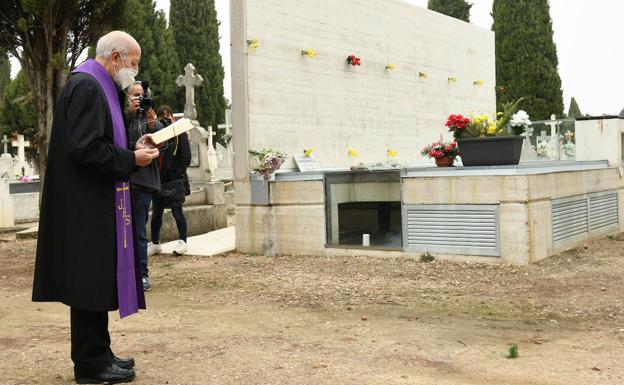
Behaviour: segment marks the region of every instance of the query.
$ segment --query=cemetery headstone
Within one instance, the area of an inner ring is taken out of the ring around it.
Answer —
[[[184,117],[192,120],[196,119],[197,115],[194,98],[194,87],[198,87],[202,85],[203,79],[201,75],[195,73],[195,68],[190,62],[184,67],[185,75],[179,75],[176,82],[179,87],[185,87],[185,95],[186,99],[184,111]]]
[[[8,136],[4,135],[2,141],[1,141],[3,144],[3,154],[7,154],[8,152],[8,143],[10,142],[7,137]]]
[[[523,146],[521,154],[521,162],[529,162],[536,161],[538,158],[537,153],[535,147],[531,143],[530,139],[533,134],[534,130],[533,126],[529,126],[523,135],[525,138],[523,142]]]
[[[207,156],[208,160],[208,168],[210,172],[210,180],[213,182],[219,181],[216,172],[218,165],[217,153],[215,151],[213,138],[215,133],[209,125],[208,130],[208,152]]]
[[[559,139],[558,141],[559,135],[558,128],[562,121],[557,121],[555,115],[551,115],[551,121],[545,123],[545,125],[550,126],[550,147],[549,151],[551,159],[559,159],[560,154],[559,143]]]
[[[199,123],[195,120],[197,116],[194,99],[194,88],[201,85],[204,81],[200,74],[195,74],[195,68],[190,62],[184,68],[185,74],[178,76],[176,83],[180,87],[185,87],[185,93],[186,97],[184,111],[184,117],[192,120],[196,128],[189,132],[189,139],[191,150],[191,163],[187,171],[187,175],[192,186],[198,186],[210,181],[210,172],[208,160],[208,134],[206,130],[199,126]]]
[[[11,197],[9,189],[9,180],[5,178],[0,178],[0,228],[13,228],[14,226],[13,198]]]
[[[231,117],[231,110],[227,108],[225,116],[225,124],[220,124],[218,127],[219,130],[224,130],[224,133],[222,137],[226,145],[224,146],[217,142],[216,145],[216,149],[218,165],[216,172],[217,176],[220,180],[234,180],[234,175],[233,171],[234,163],[234,154],[232,130]]]
[[[13,166],[14,162],[12,156],[8,153],[8,149],[7,145],[11,142],[8,140],[6,135],[4,135],[2,142],[4,146],[4,151],[2,155],[0,155],[0,178],[10,179],[14,178],[15,175],[13,171]]]

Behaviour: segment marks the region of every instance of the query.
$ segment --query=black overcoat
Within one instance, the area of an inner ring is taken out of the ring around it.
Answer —
[[[116,281],[115,185],[115,180],[127,180],[135,170],[135,157],[133,151],[116,147],[114,143],[112,121],[105,95],[98,82],[90,74],[76,73],[68,80],[56,103],[50,141],[41,206],[32,300],[37,301],[57,301],[82,310],[99,311],[110,311],[118,308]],[[120,93],[121,106],[124,96]],[[137,255],[135,238],[135,261]],[[142,286],[139,295],[143,295]]]

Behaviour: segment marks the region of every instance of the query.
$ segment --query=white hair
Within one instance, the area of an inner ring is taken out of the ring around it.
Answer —
[[[142,87],[142,81],[138,80],[137,80],[129,86],[126,91],[127,94],[131,94],[130,93],[132,89],[135,85],[138,85]],[[147,94],[147,96],[151,98],[152,93],[151,88],[152,87],[148,87]],[[142,91],[144,91],[143,89]]]
[[[135,39],[130,35],[122,31],[113,31],[99,38],[96,47],[96,56],[106,58],[110,57],[113,51],[119,51],[123,59],[126,59],[134,42],[136,43]]]

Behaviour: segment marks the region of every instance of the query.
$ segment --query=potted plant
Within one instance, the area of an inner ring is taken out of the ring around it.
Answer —
[[[256,165],[253,169],[254,175],[261,176],[263,180],[274,179],[274,174],[281,166],[286,159],[287,155],[279,151],[270,148],[266,148],[259,151],[253,150],[249,150],[250,155],[252,155],[256,162]]]
[[[440,167],[449,167],[453,165],[456,156],[460,155],[456,140],[450,142],[444,141],[441,135],[439,140],[428,145],[424,147],[421,151],[422,156],[426,155],[430,158],[434,158],[437,166]]]
[[[463,166],[517,165],[520,159],[523,137],[518,135],[512,135],[507,131],[507,127],[522,100],[521,98],[515,102],[503,104],[503,111],[497,115],[498,119],[492,119],[487,115],[472,115],[468,117],[460,115],[450,115],[447,120],[446,125],[457,140],[462,160]]]

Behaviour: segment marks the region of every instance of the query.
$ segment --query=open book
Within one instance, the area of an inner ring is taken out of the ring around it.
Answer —
[[[182,118],[174,123],[150,135],[153,142],[157,145],[163,143],[168,140],[188,131],[194,127],[190,119],[186,118]]]

